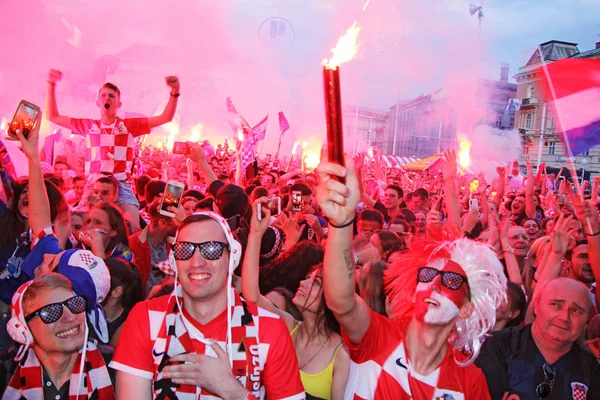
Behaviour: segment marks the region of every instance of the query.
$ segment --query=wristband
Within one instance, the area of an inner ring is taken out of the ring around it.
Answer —
[[[52,86],[56,86],[56,82],[52,82],[48,80],[47,82]]]
[[[355,215],[352,220],[351,220],[345,224],[341,225],[335,225],[329,221],[329,218],[327,221],[330,226],[334,228],[338,228],[338,229],[347,227],[351,225],[353,225],[356,220],[356,213]]]
[[[597,233],[587,234],[586,232],[586,236],[591,237],[600,235],[600,229]]]
[[[177,94],[170,93],[171,96],[176,98],[180,96],[180,93],[175,93]]]

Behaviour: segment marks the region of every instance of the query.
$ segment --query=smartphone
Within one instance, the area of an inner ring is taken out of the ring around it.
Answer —
[[[268,200],[268,203],[266,203],[266,207],[271,211],[271,216],[276,216],[280,214],[281,212],[281,198],[279,197],[275,197]],[[259,203],[257,207],[257,216],[258,220],[262,220],[262,208],[263,204]]]
[[[172,153],[175,154],[188,154],[190,150],[188,145],[187,142],[174,142],[173,146],[173,150]]]
[[[300,191],[292,191],[292,210],[293,212],[297,212],[301,211],[302,207],[302,192]]]
[[[160,214],[170,217],[175,217],[175,213],[168,211],[168,207],[172,206],[177,208],[180,204],[181,199],[184,189],[184,184],[180,182],[176,181],[168,181],[168,182],[163,195],[161,205],[159,211]]]
[[[40,113],[40,108],[36,105],[22,99],[18,106],[14,116],[10,124],[7,128],[7,139],[14,140],[19,140],[16,134],[16,130],[20,129],[21,123],[23,127],[23,134],[25,138],[28,138],[30,133],[33,128],[39,113]]]
[[[240,225],[241,217],[239,214],[237,215],[235,215],[227,220],[227,222],[231,230],[232,231],[233,231],[237,230]]]
[[[478,211],[479,209],[478,199],[474,198],[473,198],[469,200],[469,210],[470,212],[476,210]]]

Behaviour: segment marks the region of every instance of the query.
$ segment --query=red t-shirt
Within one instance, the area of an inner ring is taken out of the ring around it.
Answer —
[[[271,399],[304,399],[304,391],[300,378],[299,369],[294,347],[288,329],[278,316],[265,310],[259,309],[259,351],[260,365],[263,366],[261,373],[261,383],[265,390],[265,397]],[[169,296],[166,295],[139,303],[132,309],[126,321],[110,366],[114,369],[148,379],[153,380],[155,366],[152,351],[167,308]],[[205,325],[198,323],[184,310],[184,314],[188,320],[208,338],[216,339],[222,348],[226,348],[225,343],[227,332],[227,315],[226,310]],[[204,355],[204,343],[194,340],[194,351]]]
[[[358,346],[352,344],[342,331],[344,340],[348,348],[352,362],[345,397],[349,399],[368,399],[379,400],[383,399],[454,400],[472,399],[477,400],[485,400],[490,399],[486,380],[481,370],[474,365],[463,367],[458,366],[453,358],[451,345],[448,349],[447,354],[438,368],[426,377],[412,370],[405,345],[406,321],[393,321],[371,310],[371,320],[369,328]]]

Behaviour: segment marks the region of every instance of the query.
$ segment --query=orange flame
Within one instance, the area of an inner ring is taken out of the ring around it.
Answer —
[[[315,151],[310,153],[304,158],[304,163],[305,169],[312,170],[313,170],[319,165],[320,161],[320,154]]]
[[[465,136],[459,134],[459,145],[458,160],[459,166],[464,170],[468,169],[471,164],[470,150],[471,148],[471,141]]]
[[[295,141],[293,147],[292,151],[292,155],[296,155],[297,148],[299,143],[298,141]]]
[[[357,21],[355,21],[345,34],[340,37],[334,49],[332,49],[333,56],[329,60],[325,59],[323,63],[327,67],[333,69],[350,60],[356,55],[358,48],[357,39],[361,28],[357,26]]]
[[[240,129],[239,128],[237,135],[237,137],[238,141],[243,142],[244,140],[244,135],[242,130]]]

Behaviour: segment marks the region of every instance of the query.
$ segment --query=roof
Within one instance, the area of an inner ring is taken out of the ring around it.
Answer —
[[[575,43],[574,43],[553,40],[539,45],[544,61],[556,61],[565,58],[572,57],[580,53]],[[539,63],[543,60],[540,57],[540,53],[537,48],[526,64],[528,66]]]
[[[591,50],[580,53],[572,57],[574,58],[587,59],[591,59],[589,58],[595,59],[600,58],[600,48],[596,48]]]

